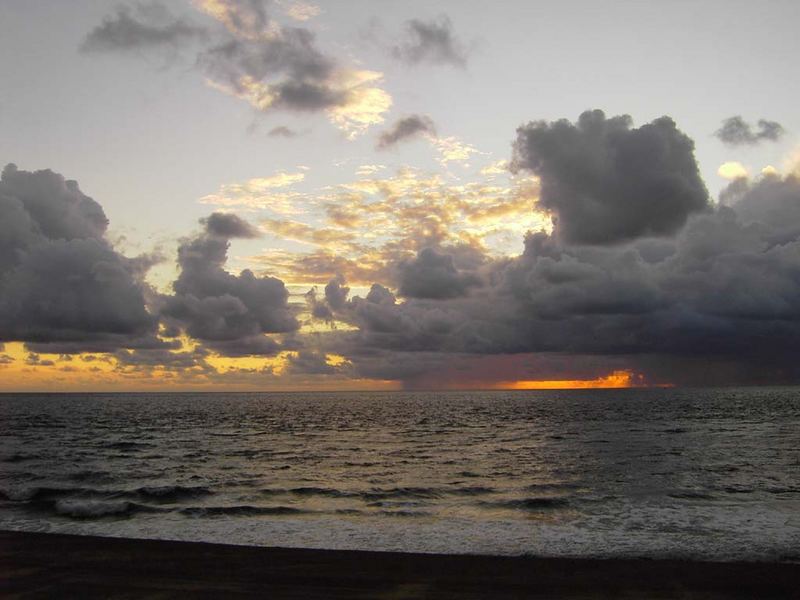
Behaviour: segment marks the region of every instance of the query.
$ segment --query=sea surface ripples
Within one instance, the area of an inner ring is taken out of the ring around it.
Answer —
[[[555,392],[196,394],[0,394],[0,528],[208,541],[259,545],[418,551],[589,556],[673,556],[727,559],[800,560],[800,392],[789,387],[709,390],[610,390]]]

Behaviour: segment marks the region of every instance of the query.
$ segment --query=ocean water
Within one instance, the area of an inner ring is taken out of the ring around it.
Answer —
[[[519,555],[687,557],[717,560],[800,560],[800,388],[743,388],[711,390],[611,390],[538,392],[182,394],[116,394],[0,395],[0,529],[219,542],[250,545]]]

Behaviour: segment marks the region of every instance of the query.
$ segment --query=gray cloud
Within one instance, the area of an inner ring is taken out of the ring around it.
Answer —
[[[314,34],[306,28],[282,28],[280,35],[247,39],[233,38],[206,50],[200,57],[200,62],[213,79],[240,93],[251,91],[242,86],[244,81],[260,82],[277,77],[285,78],[270,85],[270,94],[274,97],[268,106],[301,111],[313,111],[343,104],[347,101],[347,94],[332,84],[330,80],[335,68],[335,62],[317,49]]]
[[[232,239],[237,238],[257,238],[261,235],[257,228],[242,219],[236,215],[227,213],[213,213],[208,217],[201,219],[201,223],[205,228],[208,234],[215,237]]]
[[[724,143],[731,146],[754,145],[762,141],[777,141],[784,135],[785,130],[779,123],[762,119],[757,122],[758,129],[756,130],[740,116],[733,116],[723,121],[722,127],[715,132],[715,136]]]
[[[107,348],[157,346],[162,343],[156,339],[157,319],[146,309],[146,298],[152,293],[142,280],[152,261],[146,257],[131,259],[116,252],[105,236],[108,222],[101,206],[81,192],[76,182],[67,180],[52,171],[25,172],[10,164],[5,167],[0,178],[0,340],[27,342],[38,351],[50,351],[50,347],[69,346],[55,352],[76,352],[95,347]]]
[[[800,233],[800,179],[792,175],[734,182],[723,193],[725,204],[689,214],[671,237],[654,236],[655,231],[609,245],[574,245],[557,232],[528,234],[521,257],[477,260],[471,265],[456,253],[441,248],[419,256],[410,264],[400,265],[399,291],[407,298],[400,303],[387,288],[374,284],[366,298],[355,297],[339,304],[334,317],[354,325],[359,330],[335,332],[326,350],[347,356],[360,377],[400,378],[409,386],[431,386],[446,376],[459,379],[458,364],[469,369],[476,357],[531,354],[551,365],[536,374],[553,375],[557,356],[577,361],[574,372],[592,377],[625,367],[643,374],[650,381],[691,384],[788,383],[800,381]],[[661,152],[645,153],[656,165],[638,164],[641,171],[663,171]],[[459,286],[462,273],[479,278],[481,285]],[[487,382],[497,378],[494,366],[485,372]],[[594,166],[597,152],[582,155]],[[572,137],[577,145],[585,142],[581,132]],[[582,164],[577,158],[571,164],[578,173]],[[669,122],[666,131],[673,137],[674,125]],[[659,139],[663,131],[649,133]],[[623,137],[631,130],[622,126]]]
[[[288,355],[288,365],[287,369],[290,374],[305,375],[330,375],[336,373],[339,369],[327,363],[327,358],[325,354],[317,351],[309,350],[301,350],[293,354]]]
[[[274,137],[293,138],[298,137],[299,133],[286,126],[278,126],[273,128],[266,134],[270,137]]]
[[[156,2],[148,4],[137,3],[132,6],[119,6],[113,15],[105,17],[103,22],[88,33],[79,49],[86,52],[132,51],[154,48],[176,48],[182,44],[207,37],[206,30],[174,16],[162,5]]]
[[[465,67],[467,60],[467,52],[460,40],[454,35],[451,20],[447,16],[443,15],[436,19],[425,21],[418,19],[412,19],[406,22],[403,41],[391,48],[391,53],[393,57],[408,64],[413,65],[424,63],[437,64],[447,64],[459,67]]]
[[[423,134],[427,134],[435,137],[437,135],[434,123],[429,117],[417,114],[401,118],[397,121],[388,129],[380,134],[376,147],[380,150],[387,149],[402,141],[405,141]]]
[[[88,34],[81,46],[82,51],[103,52],[113,51],[126,52],[157,48],[175,49],[184,42],[197,41],[196,64],[218,87],[246,99],[259,111],[282,110],[305,112],[316,112],[357,101],[356,94],[336,78],[341,74],[336,60],[321,51],[317,46],[315,34],[307,28],[282,26],[269,15],[270,2],[255,0],[222,0],[215,3],[213,13],[217,27],[201,28],[175,17],[160,4],[123,6]],[[276,135],[286,135],[290,130],[278,128]]]
[[[423,248],[413,260],[401,262],[398,267],[399,275],[399,293],[405,297],[440,299],[465,296],[470,288],[481,285],[481,281],[474,272],[462,271],[457,268],[452,255],[442,253],[434,248]]]
[[[182,329],[190,336],[205,343],[209,348],[226,355],[274,354],[280,346],[273,340],[267,338],[262,334],[292,332],[300,326],[288,304],[288,292],[281,280],[270,277],[259,277],[246,269],[239,275],[233,275],[224,270],[231,237],[252,237],[254,233],[251,227],[234,215],[213,214],[200,222],[206,227],[201,233],[182,242],[178,251],[179,276],[173,284],[175,294],[164,299],[161,313],[166,322]]]
[[[583,112],[575,124],[565,120],[548,123],[543,121],[533,122],[518,128],[512,165],[515,170],[526,169],[541,178],[540,207],[552,213],[556,233],[563,242],[579,244],[613,244],[643,236],[672,234],[685,224],[688,215],[708,209],[707,192],[694,157],[692,140],[680,131],[669,117],[663,117],[638,128],[631,128],[631,119],[626,115],[607,119],[601,110]]]

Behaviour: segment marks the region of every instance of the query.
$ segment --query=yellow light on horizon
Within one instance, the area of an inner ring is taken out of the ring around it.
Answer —
[[[522,380],[510,382],[502,382],[495,386],[499,389],[522,390],[534,390],[538,389],[545,390],[568,389],[607,389],[641,387],[645,386],[642,377],[626,370],[613,371],[608,375],[589,380]]]

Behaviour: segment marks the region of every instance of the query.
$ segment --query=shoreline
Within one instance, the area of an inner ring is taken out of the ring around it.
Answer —
[[[604,598],[791,598],[800,593],[800,564],[781,562],[709,562],[684,560],[557,558],[430,554],[242,546],[205,543],[4,531],[0,531],[0,595],[7,598],[68,596],[86,598],[119,596],[173,598],[225,597],[316,598]]]

